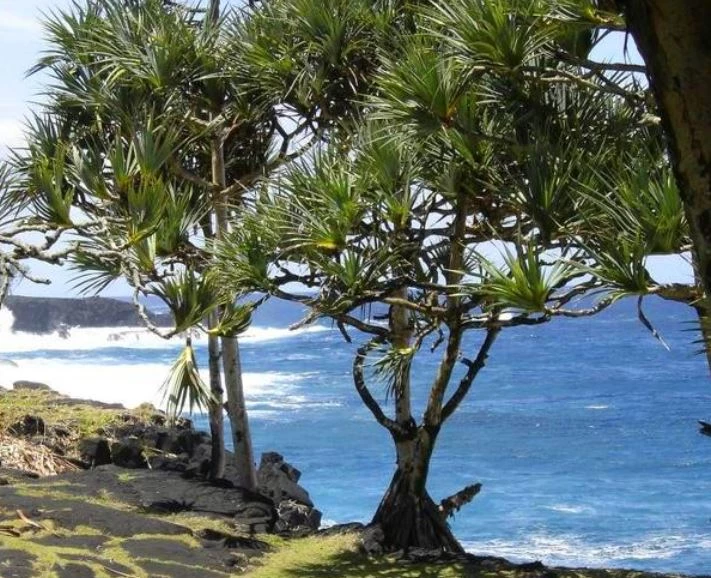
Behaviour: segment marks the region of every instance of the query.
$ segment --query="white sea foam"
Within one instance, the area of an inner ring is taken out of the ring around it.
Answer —
[[[585,407],[585,409],[592,410],[602,410],[609,409],[609,406],[607,405],[589,405]]]
[[[44,383],[60,393],[77,397],[112,403],[121,403],[131,408],[145,402],[152,403],[158,407],[164,406],[161,387],[170,369],[170,365],[162,363],[116,364],[115,358],[105,365],[95,358],[90,362],[81,362],[50,358],[17,360],[15,365],[0,365],[0,386],[10,387],[15,380],[29,380]],[[274,372],[245,372],[243,376],[248,407],[253,404],[266,401],[277,401],[283,396],[287,396],[296,383],[309,375]],[[200,374],[207,383],[208,376],[205,368]]]
[[[595,544],[587,542],[581,536],[569,535],[553,536],[545,534],[534,534],[512,541],[498,539],[485,541],[469,541],[463,544],[467,551],[480,555],[491,555],[500,556],[516,561],[540,560],[546,564],[602,566],[638,560],[671,559],[690,549],[697,550],[711,550],[711,537],[707,535],[651,535],[633,543],[611,543]]]
[[[136,327],[70,328],[68,338],[64,338],[56,333],[40,335],[22,332],[13,332],[11,328],[14,321],[12,313],[6,309],[0,309],[0,356],[7,358],[12,353],[42,350],[68,351],[91,350],[103,348],[124,347],[150,349],[179,348],[183,342],[182,338],[176,337],[168,341],[145,329]],[[315,333],[332,330],[319,324],[292,331],[287,328],[263,327],[250,327],[240,338],[241,343],[250,344],[292,338],[309,333]],[[195,338],[195,343],[204,343],[207,338],[203,335]]]
[[[581,506],[565,504],[555,504],[550,506],[544,506],[545,509],[562,513],[573,514],[586,514],[593,513],[595,509],[585,506]]]
[[[10,387],[15,380],[26,380],[43,382],[62,394],[114,403],[121,403],[130,408],[148,401],[159,407],[164,405],[161,387],[170,369],[170,363],[125,363],[107,348],[178,350],[184,343],[180,338],[167,341],[144,329],[124,327],[104,328],[71,328],[69,338],[63,338],[57,334],[41,335],[12,331],[13,315],[6,308],[0,311],[0,386]],[[308,400],[289,396],[290,391],[299,380],[313,377],[313,372],[296,374],[275,372],[247,373],[243,374],[248,405],[264,403],[275,406],[268,408],[307,406]],[[302,334],[330,330],[322,326],[313,326],[294,331],[284,328],[252,327],[239,339],[244,344],[258,343],[295,337]],[[26,359],[20,354],[43,351],[41,358]],[[74,352],[73,359],[60,359],[68,351]],[[194,339],[197,344],[205,343],[205,336]],[[209,380],[205,367],[201,372],[204,380]],[[75,352],[88,352],[77,356]]]

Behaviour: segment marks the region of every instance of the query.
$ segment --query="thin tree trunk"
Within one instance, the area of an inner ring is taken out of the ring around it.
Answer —
[[[235,484],[253,491],[257,490],[257,479],[247,413],[245,403],[240,356],[237,337],[221,337],[222,356],[227,404],[227,411],[231,427],[236,474]],[[222,142],[216,137],[212,147],[212,166],[213,182],[221,192],[226,186],[224,150]],[[214,205],[216,216],[216,239],[220,241],[229,230],[229,224],[225,200],[217,193]]]
[[[232,337],[222,337],[222,344],[223,364],[225,375],[225,381],[227,393],[227,408],[231,426],[236,472],[235,484],[255,492],[257,488],[257,479],[247,412],[245,403],[239,347],[237,339]]]
[[[411,401],[410,365],[409,363],[398,372],[394,379],[395,421],[414,438],[416,431],[416,425],[412,417]],[[410,326],[409,310],[401,306],[391,306],[390,317],[389,321],[392,333],[392,347],[401,351],[406,350],[410,345],[412,330]],[[412,443],[396,443],[398,463],[412,459],[411,453],[414,447]],[[396,296],[403,300],[407,300],[407,287],[396,291]]]
[[[213,479],[223,478],[225,473],[225,461],[223,393],[220,362],[220,349],[218,337],[208,334],[208,359],[210,388],[213,398],[208,408],[212,447],[209,477]],[[208,327],[214,327],[216,323],[213,314],[208,318]]]
[[[211,437],[211,455],[210,468],[208,476],[212,480],[224,477],[226,461],[224,431],[224,412],[223,403],[224,393],[222,385],[222,371],[220,361],[220,350],[219,339],[212,334],[208,334],[208,356],[209,384],[213,400],[208,405],[208,415]],[[203,224],[204,234],[210,239],[214,239],[215,233],[215,227],[211,220],[208,216]],[[208,329],[214,328],[217,324],[217,315],[213,313],[207,317],[206,322]]]
[[[210,0],[207,12],[207,16],[208,20],[212,25],[216,25],[219,20],[220,12],[220,0]]]
[[[711,0],[626,0],[617,3],[625,8],[628,26],[646,63],[649,78],[660,108],[661,115],[670,144],[670,151],[677,180],[689,223],[698,265],[698,272],[705,291],[705,311],[711,311],[711,104]]]

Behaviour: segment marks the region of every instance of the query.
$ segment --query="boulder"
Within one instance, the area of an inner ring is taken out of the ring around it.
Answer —
[[[274,527],[275,532],[308,533],[318,530],[321,523],[322,513],[316,509],[296,502],[292,500],[284,500],[277,505],[277,520]]]
[[[278,467],[291,481],[298,483],[301,476],[301,472],[290,464],[284,461],[284,459],[282,455],[276,452],[266,452],[262,454],[260,462],[260,468],[267,467],[271,465]]]
[[[308,492],[297,483],[300,476],[300,472],[285,462],[282,456],[275,452],[263,454],[257,474],[259,492],[268,497],[278,504],[283,501],[290,500],[313,508],[313,503],[309,496]]]
[[[136,469],[147,468],[148,464],[145,452],[145,448],[141,440],[134,438],[124,438],[111,444],[111,462],[120,467]]]
[[[80,440],[78,447],[81,459],[92,467],[96,467],[112,463],[111,449],[108,440],[103,437],[91,437]]]
[[[13,390],[23,390],[46,391],[52,391],[48,385],[38,382],[24,380],[20,380],[13,383]]]
[[[46,432],[46,427],[44,421],[41,417],[29,415],[25,415],[23,419],[10,426],[10,430],[14,435],[21,436],[43,436]]]
[[[373,524],[368,526],[362,531],[359,545],[359,549],[363,554],[371,556],[378,556],[384,554],[384,547],[383,545],[385,537],[383,530],[379,524]]]
[[[322,536],[332,536],[345,534],[347,533],[362,532],[365,528],[364,524],[359,522],[352,522],[350,523],[338,524],[319,530],[318,534]]]

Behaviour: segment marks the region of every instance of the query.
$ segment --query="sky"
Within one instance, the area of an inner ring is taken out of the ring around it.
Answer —
[[[27,78],[26,71],[37,61],[45,47],[40,19],[43,14],[69,6],[71,2],[67,0],[0,0],[0,77],[3,81],[0,85],[0,158],[6,154],[8,147],[20,147],[23,142],[23,120],[32,109],[33,104],[40,100],[43,80],[40,75]],[[16,294],[51,296],[61,296],[74,295],[72,275],[68,270],[37,263],[32,265],[32,273],[53,279],[52,285],[35,285],[25,281],[13,289]],[[654,277],[659,281],[691,282],[692,277],[690,267],[681,258],[654,258],[650,265]],[[593,56],[598,60],[605,60],[642,62],[632,40],[628,40],[628,53],[624,54],[624,36],[618,35],[603,44]],[[106,290],[104,295],[126,295],[129,291],[127,284],[115,283]]]

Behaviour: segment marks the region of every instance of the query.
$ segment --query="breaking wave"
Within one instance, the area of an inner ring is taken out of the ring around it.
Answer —
[[[475,554],[500,556],[517,562],[539,560],[546,564],[555,565],[600,567],[605,566],[622,566],[645,560],[666,560],[682,555],[688,551],[711,551],[711,536],[699,534],[689,535],[651,535],[632,543],[591,543],[576,535],[562,535],[535,534],[512,541],[497,539],[482,541],[469,541],[463,544],[466,550]]]
[[[179,348],[184,341],[178,336],[168,341],[142,327],[69,328],[67,337],[56,332],[51,334],[37,334],[12,331],[14,318],[8,309],[0,309],[0,357],[9,358],[8,354],[40,350],[71,351],[122,347],[152,349]],[[251,344],[277,340],[294,338],[305,334],[332,331],[328,327],[316,325],[294,330],[281,327],[250,327],[240,338],[240,343]],[[202,335],[194,339],[197,344],[206,343],[206,337]]]

